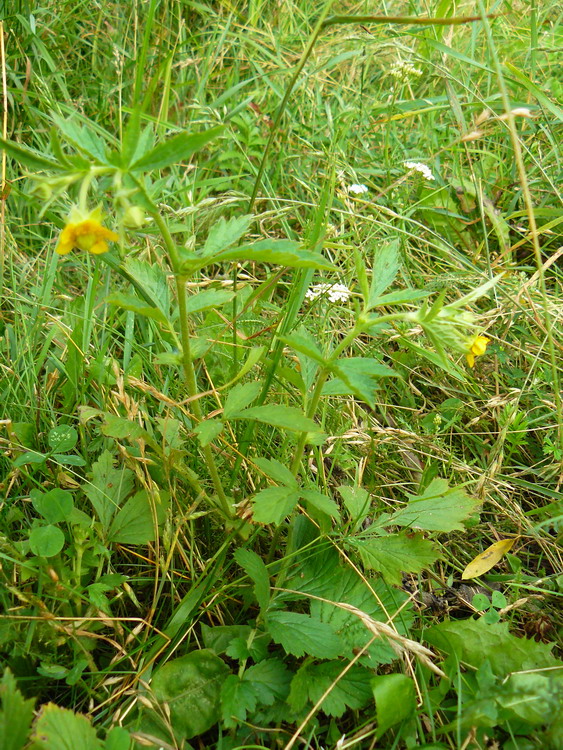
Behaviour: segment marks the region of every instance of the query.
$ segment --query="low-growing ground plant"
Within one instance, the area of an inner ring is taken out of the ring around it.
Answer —
[[[5,670],[0,689],[0,748],[56,749],[344,747],[511,748],[563,747],[563,678],[555,644],[559,631],[562,414],[559,388],[560,350],[559,193],[546,165],[556,163],[557,80],[539,89],[538,9],[530,17],[532,76],[517,67],[527,49],[517,44],[506,62],[498,54],[514,23],[479,4],[475,17],[440,3],[429,13],[378,16],[328,2],[317,13],[293,3],[289,16],[266,4],[228,7],[153,1],[130,12],[118,4],[87,13],[88,34],[71,6],[9,15],[3,38],[34,50],[25,87],[15,54],[3,51],[5,102],[20,116],[3,122],[4,163],[15,171],[3,235],[3,420],[0,647]],[[54,55],[46,40],[53,27],[75,42]],[[542,14],[547,49],[558,39],[557,18]],[[376,41],[386,60],[373,55]]]

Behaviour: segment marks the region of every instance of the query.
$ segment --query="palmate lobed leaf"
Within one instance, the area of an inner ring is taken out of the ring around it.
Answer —
[[[464,530],[461,522],[477,511],[481,502],[471,497],[460,487],[450,488],[446,480],[437,478],[433,480],[421,496],[409,496],[409,502],[406,506],[391,516],[386,525],[397,525],[430,531],[447,532],[455,530]]]
[[[370,682],[372,672],[368,669],[355,664],[343,674],[348,662],[340,661],[329,661],[319,664],[305,663],[299,670],[292,681],[288,702],[295,712],[301,712],[309,702],[316,704],[326,692],[327,694],[320,706],[320,710],[330,716],[339,717],[343,715],[347,709],[357,710],[366,706],[372,699],[372,692]]]
[[[432,543],[432,542],[423,538],[421,534],[410,534],[404,532],[385,536],[373,536],[367,539],[349,539],[347,544],[358,552],[366,568],[380,572],[386,582],[400,586],[403,572],[417,573],[430,567],[441,556]]]

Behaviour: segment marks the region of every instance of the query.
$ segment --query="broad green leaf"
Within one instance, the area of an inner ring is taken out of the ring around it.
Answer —
[[[133,294],[129,294],[118,292],[117,291],[105,298],[106,303],[114,305],[123,309],[131,311],[137,314],[154,320],[166,326],[170,325],[168,320],[162,311],[155,307],[149,305],[140,298]]]
[[[97,738],[95,730],[85,716],[49,703],[42,707],[34,729],[32,737],[34,750],[79,750],[102,750],[102,744]]]
[[[146,490],[141,490],[128,500],[124,504],[114,516],[107,534],[107,541],[111,543],[132,544],[146,544],[155,540],[156,534],[154,514]],[[157,523],[163,522],[165,515],[167,496],[163,491],[160,497],[154,497],[154,509]]]
[[[281,486],[279,487],[270,487],[260,491],[253,497],[253,518],[255,522],[265,524],[273,523],[278,525],[292,511],[299,501],[299,494],[294,488],[290,487]]]
[[[65,521],[68,521],[74,507],[73,497],[70,492],[57,488],[45,493],[34,490],[30,494],[34,508],[48,523],[53,524]]]
[[[57,555],[62,549],[64,545],[64,533],[56,526],[50,524],[45,526],[36,526],[30,530],[29,543],[31,551],[36,555],[46,557],[51,557]]]
[[[231,301],[235,295],[233,291],[222,289],[209,289],[188,297],[186,306],[187,312],[191,314],[211,308],[217,308]]]
[[[249,682],[245,681],[235,674],[229,674],[221,686],[220,697],[221,701],[222,723],[228,729],[232,729],[241,721],[246,720],[247,712],[252,712],[256,709],[257,699],[255,692]]]
[[[201,254],[204,257],[212,256],[226,249],[236,243],[247,231],[253,220],[253,215],[244,215],[239,217],[233,217],[226,221],[223,217],[211,227]]]
[[[488,547],[485,551],[476,556],[466,567],[461,576],[462,580],[471,579],[483,575],[496,565],[512,547],[517,538],[517,537],[501,540],[496,542]]]
[[[28,743],[28,736],[34,716],[34,699],[25,699],[17,687],[16,681],[9,669],[6,669],[0,683],[0,749],[5,750],[22,750]]]
[[[322,659],[330,659],[339,656],[343,650],[343,643],[331,626],[302,613],[286,611],[273,611],[268,614],[267,621],[267,628],[274,642],[280,644],[288,654],[300,657],[306,654]]]
[[[320,709],[329,716],[339,717],[343,715],[347,709],[358,710],[365,707],[372,699],[372,691],[370,685],[371,671],[361,666],[354,665],[342,675],[348,664],[343,661],[330,661],[320,664],[305,663],[298,671],[292,681],[288,702],[295,711],[301,713],[309,701],[315,705],[328,690],[328,694],[321,704]]]
[[[104,750],[130,750],[131,746],[131,738],[128,732],[123,728],[119,726],[115,726],[107,734],[104,746]]]
[[[305,416],[299,408],[275,404],[269,404],[255,407],[252,407],[231,415],[230,419],[251,419],[283,429],[302,432],[320,432],[319,427],[313,420]]]
[[[130,167],[130,171],[150,171],[156,169],[162,169],[186,159],[196,152],[200,150],[208,143],[220,135],[224,131],[224,126],[217,126],[196,134],[180,133],[159,144],[139,159]]]
[[[229,392],[224,405],[223,415],[225,419],[230,419],[231,417],[244,409],[257,398],[262,388],[262,381],[253,381],[247,383],[235,385]]]
[[[371,679],[371,684],[376,705],[377,731],[377,736],[381,737],[389,728],[404,720],[411,719],[416,715],[416,698],[413,680],[403,674],[395,673],[394,674],[378,675]]]
[[[0,138],[0,146],[12,157],[21,164],[33,170],[66,171],[66,167],[62,165],[58,162],[43,155],[27,147],[12,141]]]
[[[98,460],[93,464],[90,482],[83,485],[82,489],[92,504],[105,531],[107,531],[112,517],[123,501],[133,489],[133,472],[126,467],[114,468],[114,458],[109,451],[104,451]]]
[[[241,369],[234,378],[223,387],[227,389],[243,377],[260,361],[267,349],[264,345],[257,347],[252,347],[249,352],[246,360]]]
[[[254,592],[262,614],[263,615],[267,612],[270,601],[270,584],[269,575],[266,566],[261,558],[253,551],[249,549],[239,548],[234,552],[234,558],[254,583]]]
[[[44,454],[37,451],[28,451],[18,456],[14,460],[12,465],[16,468],[28,464],[33,464],[38,465],[46,462],[47,456]]]
[[[51,455],[50,459],[55,462],[59,464],[73,466],[85,466],[87,462],[81,456],[77,455],[70,455],[55,453]]]
[[[509,673],[518,671],[547,669],[551,667],[562,667],[563,663],[551,654],[554,644],[539,643],[533,640],[512,635],[509,631],[509,622],[488,624],[480,620],[446,621],[425,630],[424,637],[427,642],[449,655],[455,655],[456,659],[476,667],[481,666],[484,661],[488,660],[495,675],[502,677]]]
[[[254,459],[254,462],[258,467],[262,471],[269,477],[279,484],[288,487],[295,488],[299,487],[297,481],[287,466],[284,465],[275,459],[268,459],[259,457]]]
[[[454,530],[464,530],[461,522],[477,511],[480,505],[479,501],[471,497],[460,487],[450,488],[446,480],[437,478],[433,480],[421,496],[409,496],[409,501],[406,507],[398,511],[390,517],[387,525],[397,525],[431,531],[448,532]]]
[[[47,437],[48,443],[52,451],[60,453],[64,453],[73,449],[77,443],[78,437],[76,430],[72,427],[64,425],[60,425],[50,430]]]
[[[399,254],[399,240],[395,239],[387,244],[381,244],[377,247],[374,257],[372,267],[372,278],[366,308],[368,310],[377,305],[380,296],[393,282],[398,272],[400,259]]]
[[[334,265],[320,254],[301,249],[298,243],[290,240],[262,240],[250,245],[237,247],[223,252],[211,259],[214,262],[249,261],[260,262],[288,267],[301,268],[312,268],[326,270],[336,270]]]
[[[329,497],[315,490],[301,490],[299,493],[301,497],[314,508],[336,519],[340,519],[340,513],[337,504]]]
[[[155,696],[159,702],[168,704],[172,726],[178,738],[189,739],[203,733],[212,727],[220,718],[220,698],[221,686],[229,674],[229,670],[225,663],[210,650],[205,649],[193,652],[168,662],[156,672],[151,682],[151,686]]]
[[[218,419],[206,419],[201,422],[194,428],[194,432],[197,436],[201,446],[204,447],[210,444],[213,440],[219,436],[224,429],[224,425],[222,421]]]
[[[419,534],[412,535],[405,532],[386,536],[374,536],[368,539],[348,539],[347,544],[358,551],[366,568],[378,571],[389,584],[401,585],[403,572],[419,572],[430,567],[440,556],[431,541],[425,539]]]
[[[369,493],[362,487],[356,486],[340,485],[338,490],[343,500],[345,506],[356,528],[366,519],[371,507],[371,501]]]

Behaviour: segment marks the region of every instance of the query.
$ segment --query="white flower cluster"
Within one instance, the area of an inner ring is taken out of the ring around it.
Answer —
[[[322,296],[328,296],[329,302],[346,302],[352,293],[350,291],[345,285],[341,284],[321,283],[314,285],[307,290],[305,297],[308,300],[312,301]]]
[[[358,195],[364,194],[368,192],[368,188],[365,185],[361,184],[352,184],[348,186],[348,192],[353,194]]]
[[[389,74],[396,78],[405,78],[411,76],[418,77],[422,75],[422,70],[414,66],[411,62],[401,60],[392,64],[389,69]]]
[[[430,169],[423,163],[407,161],[404,165],[407,169],[416,171],[423,175],[426,179],[430,180],[434,180],[435,178]]]

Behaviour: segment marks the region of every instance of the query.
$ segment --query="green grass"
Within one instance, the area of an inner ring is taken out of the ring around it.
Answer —
[[[2,235],[1,361],[0,648],[3,677],[0,746],[46,748],[61,748],[63,733],[88,749],[167,748],[505,748],[563,748],[560,642],[563,423],[561,405],[561,130],[563,91],[557,56],[563,32],[556,2],[528,7],[401,3],[377,9],[395,17],[491,15],[488,20],[451,26],[350,22],[375,10],[367,3],[248,2],[46,3],[39,7],[17,0],[3,9],[6,116]],[[89,183],[88,206],[102,205],[107,226],[121,236],[106,255],[54,253],[70,207]],[[222,126],[213,139],[143,171],[131,167],[152,145]],[[492,543],[511,537],[516,545],[477,580],[461,581],[465,566]],[[353,292],[346,302],[304,298],[314,283],[344,283]],[[483,333],[491,342],[472,370],[466,364],[467,337]],[[412,294],[373,305],[367,324],[369,287],[388,276],[378,293]],[[448,306],[499,275],[497,282],[458,310]],[[147,223],[127,227],[127,206],[142,206]],[[209,306],[185,314],[182,304],[195,306],[205,290],[215,295]],[[49,171],[15,143],[63,166]],[[405,167],[406,161],[425,163],[435,180]],[[474,314],[475,328],[461,324],[461,312]],[[350,194],[350,184],[366,185],[367,193]],[[228,263],[215,253],[232,249]]]

